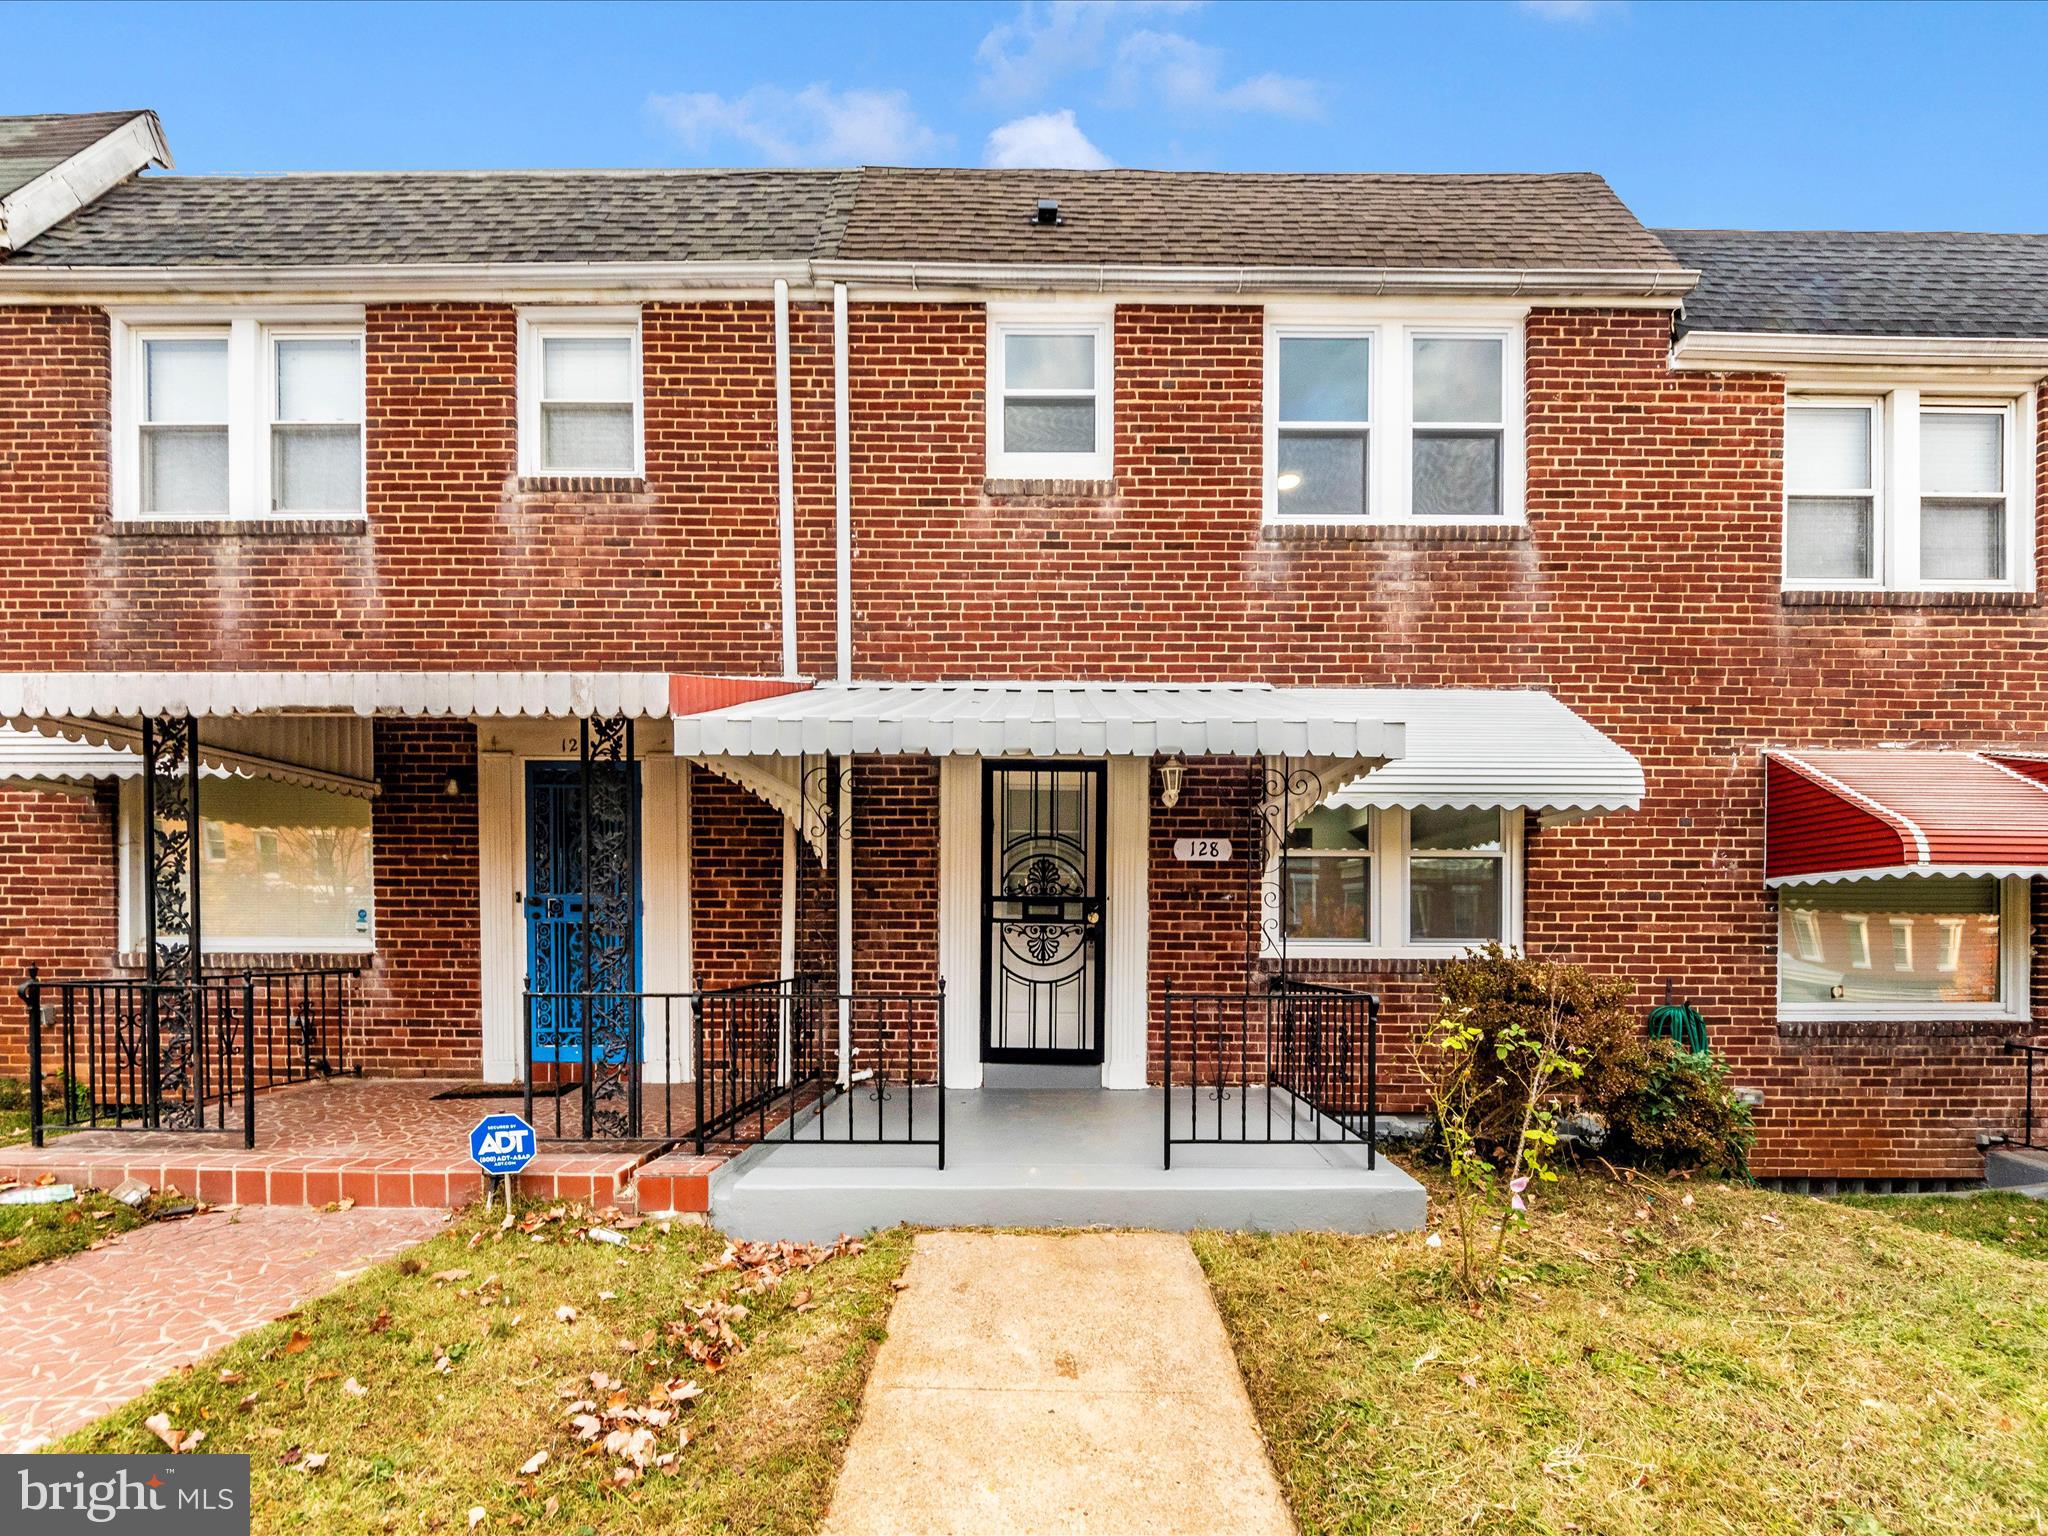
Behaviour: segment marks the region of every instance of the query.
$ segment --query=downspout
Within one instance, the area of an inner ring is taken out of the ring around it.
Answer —
[[[852,537],[851,532],[849,338],[848,293],[845,283],[833,284],[835,445],[836,675],[840,683],[852,681]]]
[[[791,387],[789,324],[789,289],[787,279],[774,281],[774,317],[780,591],[782,674],[792,678],[798,675]]]
[[[833,284],[835,477],[836,675],[841,683],[852,681],[852,571],[848,293],[845,283]],[[851,998],[854,990],[853,763],[843,758],[837,857],[838,975],[842,1077],[850,1067]]]

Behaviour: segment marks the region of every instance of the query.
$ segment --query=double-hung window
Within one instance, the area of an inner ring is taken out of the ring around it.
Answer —
[[[533,311],[522,316],[521,381],[521,467],[527,476],[633,478],[642,472],[642,369],[638,312]]]
[[[1276,305],[1269,310],[1266,356],[1266,517],[1269,522],[1410,523],[1495,523],[1520,520],[1524,471],[1520,319],[1495,325],[1374,318],[1371,314]]]
[[[270,337],[271,373],[269,439],[271,511],[294,516],[347,514],[361,510],[363,470],[363,375],[361,338],[353,334],[281,334]]]
[[[987,447],[988,474],[994,478],[1107,480],[1112,474],[1112,311],[1106,307],[990,306]]]
[[[1791,590],[2015,590],[2031,586],[2031,492],[2025,416],[2016,401],[1956,398],[1904,387],[1874,396],[1809,392],[1788,397],[1785,419],[1784,584]]]
[[[117,316],[113,352],[115,419],[113,510],[117,517],[168,519],[356,518],[364,514],[364,338],[359,319],[351,316],[323,324],[318,318],[237,316],[221,322],[152,324]]]
[[[1497,809],[1371,808],[1347,804],[1339,797],[1308,812],[1291,829],[1285,861],[1277,860],[1271,878],[1279,882],[1289,952],[1301,956],[1452,955],[1491,941],[1512,944],[1519,941],[1519,865],[1522,831],[1518,814]]]

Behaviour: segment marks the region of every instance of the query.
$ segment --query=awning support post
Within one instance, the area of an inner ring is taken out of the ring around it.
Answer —
[[[196,1124],[206,1085],[194,1080],[195,1044],[201,1025],[202,940],[199,859],[201,837],[198,720],[189,714],[169,720],[145,714],[142,719],[147,1007],[144,1034],[146,1124],[174,1128]],[[253,1103],[243,1107],[253,1131]]]

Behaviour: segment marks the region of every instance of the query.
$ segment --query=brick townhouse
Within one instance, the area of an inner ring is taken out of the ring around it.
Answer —
[[[743,1145],[774,1123],[919,1144],[1041,1078],[1149,1109],[1153,1149],[1199,1164],[1222,1142],[1347,1137],[1418,1106],[1411,1050],[1443,960],[1491,938],[1628,976],[1643,1003],[1689,999],[1757,1105],[1756,1172],[1796,1180],[1969,1180],[1998,1140],[2023,1139],[2048,850],[2048,625],[2039,608],[2048,238],[1646,230],[1597,175],[1301,175],[904,169],[179,177],[153,114],[0,119],[0,517],[4,517],[0,970],[40,978],[42,1072],[128,1084],[83,1094],[116,1126],[236,1125],[244,1088],[332,1071],[525,1088],[565,1138]],[[0,1073],[30,1070],[26,1007],[0,1027]]]

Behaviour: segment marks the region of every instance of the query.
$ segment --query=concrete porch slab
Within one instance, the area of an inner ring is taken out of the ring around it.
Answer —
[[[1372,1169],[1359,1142],[1300,1140],[1273,1145],[1175,1145],[1172,1168],[1163,1167],[1163,1090],[981,1090],[950,1090],[945,1095],[947,1163],[942,1171],[932,1146],[847,1145],[846,1135],[873,1134],[878,1108],[860,1091],[790,1125],[793,1138],[757,1147],[711,1172],[711,1220],[737,1238],[819,1240],[903,1222],[926,1226],[1121,1227],[1173,1231],[1218,1228],[1368,1232],[1418,1229],[1426,1219],[1427,1194],[1413,1178],[1383,1155]],[[936,1124],[937,1089],[919,1088],[881,1114],[880,1124],[914,1113],[921,1127]],[[1226,1109],[1231,1126],[1264,1107]],[[1273,1133],[1286,1135],[1287,1116],[1280,1115]]]

